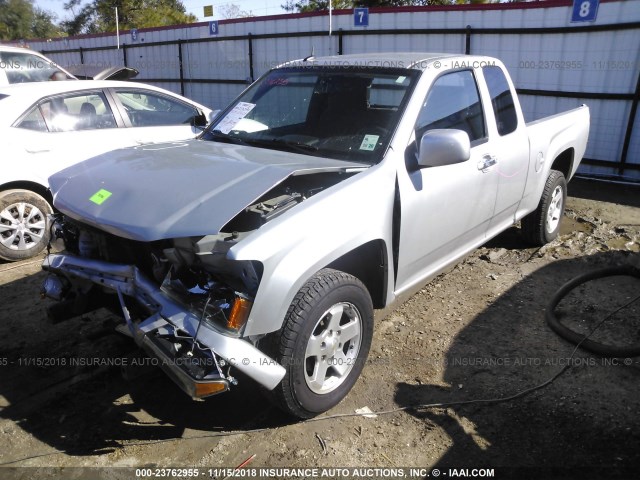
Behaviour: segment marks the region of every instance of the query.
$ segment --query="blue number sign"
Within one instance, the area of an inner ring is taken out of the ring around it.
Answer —
[[[218,21],[210,21],[209,24],[209,34],[212,35],[217,35],[219,32],[218,25]]]
[[[599,4],[599,0],[574,0],[573,5],[572,15],[571,22],[590,22],[596,20]]]
[[[368,8],[354,8],[354,26],[369,26],[369,20],[368,18],[369,12]]]

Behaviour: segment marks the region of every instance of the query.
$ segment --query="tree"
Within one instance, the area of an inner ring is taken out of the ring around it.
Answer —
[[[500,0],[332,0],[332,5],[334,9],[347,9],[355,7],[371,7],[369,8],[384,7],[418,6],[441,5],[463,4],[478,3],[496,3]],[[285,10],[289,12],[307,12],[328,10],[329,6],[329,0],[286,0],[285,4],[280,6]],[[515,0],[519,2],[525,0]]]
[[[181,0],[95,0],[81,7],[82,0],[69,0],[64,7],[72,12],[73,17],[69,20],[62,22],[62,26],[68,34],[73,35],[84,33],[110,32],[116,30],[116,24],[115,9],[118,8],[118,24],[121,29],[142,28],[181,24],[194,22],[198,19],[194,15],[186,13],[186,9]]]
[[[215,7],[218,17],[223,19],[244,18],[251,17],[255,16],[252,11],[241,10],[239,6],[235,4],[223,4]]]
[[[48,38],[54,36],[60,36],[62,32],[54,23],[55,15],[49,12],[33,6],[32,0],[0,0],[0,40],[11,40],[31,38]]]
[[[31,38],[52,38],[65,36],[65,34],[61,27],[55,23],[57,16],[53,13],[36,7],[33,11],[34,15],[31,24]]]
[[[328,10],[329,6],[329,0],[287,0],[285,4],[280,6],[286,11],[291,12],[308,12]],[[346,9],[351,8],[357,3],[353,0],[332,0],[332,8],[337,9]]]

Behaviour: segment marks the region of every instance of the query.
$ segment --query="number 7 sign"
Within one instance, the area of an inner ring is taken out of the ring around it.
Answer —
[[[599,4],[599,0],[574,0],[573,5],[572,15],[571,22],[588,22],[596,20]]]
[[[368,26],[369,24],[368,16],[369,14],[368,8],[354,8],[354,26]]]

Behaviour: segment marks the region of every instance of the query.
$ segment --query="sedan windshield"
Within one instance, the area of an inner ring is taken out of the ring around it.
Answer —
[[[375,163],[381,159],[390,141],[418,74],[415,70],[394,69],[309,67],[273,70],[259,80],[225,110],[200,138],[207,140],[241,144],[337,159]]]

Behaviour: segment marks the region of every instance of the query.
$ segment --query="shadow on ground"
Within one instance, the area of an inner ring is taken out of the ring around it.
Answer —
[[[98,311],[54,325],[45,320],[45,304],[37,301],[38,287],[45,274],[37,273],[0,286],[0,296],[12,310],[12,316],[0,322],[0,356],[7,359],[7,365],[0,365],[0,417],[10,420],[37,439],[68,455],[91,455],[108,453],[123,445],[211,434],[217,432],[283,425],[291,421],[269,404],[250,380],[242,379],[239,385],[225,394],[202,401],[193,401],[157,368],[134,367],[128,374],[146,373],[129,381],[123,378],[120,365],[125,362],[130,366],[140,353],[132,340],[113,331],[114,318],[106,311]],[[4,461],[10,463],[17,459],[10,458],[5,450]],[[16,447],[24,459],[30,453]],[[34,301],[25,302],[27,297]]]
[[[395,400],[400,406],[507,397],[546,381],[569,363],[570,368],[550,385],[517,400],[492,404],[478,404],[438,409],[410,408],[412,414],[428,423],[439,426],[447,432],[453,444],[434,466],[443,472],[463,468],[495,468],[496,478],[543,478],[547,479],[634,478],[640,465],[640,359],[609,361],[579,350],[573,359],[569,359],[573,346],[561,339],[546,326],[543,313],[549,299],[564,282],[591,269],[627,263],[640,267],[640,255],[623,252],[608,252],[587,257],[557,261],[532,273],[503,294],[457,335],[446,354],[443,380],[451,386],[397,384]],[[611,305],[615,294],[609,286],[588,300],[594,306]],[[634,316],[636,329],[640,315],[640,301],[630,307],[628,315]],[[631,289],[640,294],[640,282],[627,276],[623,281],[636,282]],[[630,326],[624,322],[602,328],[624,329]],[[638,331],[628,331],[629,338],[638,338]]]

